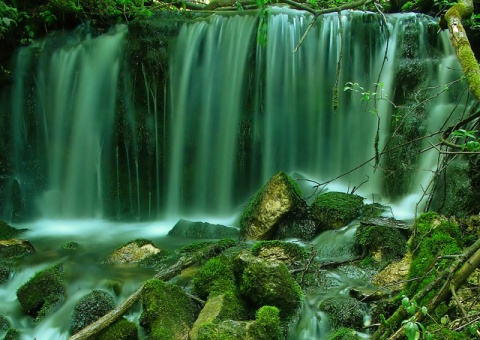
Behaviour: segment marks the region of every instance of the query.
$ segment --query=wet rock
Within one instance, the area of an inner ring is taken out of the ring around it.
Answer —
[[[323,311],[328,314],[330,322],[334,328],[344,327],[356,329],[363,328],[363,322],[366,311],[365,307],[362,303],[355,299],[350,297],[333,297],[325,300],[320,303],[319,308]]]
[[[174,236],[187,238],[200,239],[207,239],[234,238],[238,238],[239,233],[238,229],[217,224],[213,224],[205,222],[197,222],[181,219],[175,225],[168,233],[169,236]]]
[[[161,253],[159,249],[155,247],[151,241],[142,239],[138,239],[128,243],[115,251],[107,260],[108,263],[117,264],[133,263],[137,263],[147,258],[156,254]]]
[[[191,340],[198,340],[198,333],[200,328],[203,323],[212,323],[221,320],[219,317],[225,307],[225,294],[221,294],[210,298],[209,298],[207,302],[201,311],[191,330],[189,334]]]
[[[297,243],[280,241],[275,240],[273,241],[267,241],[257,242],[251,249],[252,254],[262,259],[266,260],[275,261],[279,261],[285,263],[288,267],[293,263],[305,260],[309,256],[308,252]]]
[[[280,310],[282,319],[287,320],[293,317],[298,311],[301,305],[303,298],[303,293],[300,287],[293,277],[284,263],[276,261],[267,261],[253,256],[246,253],[240,253],[236,259],[235,268],[241,268],[240,285],[240,289],[242,296],[254,306],[258,308],[265,305],[274,306]]]
[[[307,241],[312,240],[318,234],[317,230],[317,226],[314,220],[306,219],[300,219],[298,220],[291,220],[281,223],[276,234],[275,238],[279,239],[283,239],[296,238]]]
[[[15,258],[34,253],[35,251],[34,247],[29,241],[17,239],[11,239],[7,240],[0,240],[0,259],[10,259]]]
[[[26,230],[27,229],[17,229],[12,227],[7,223],[4,221],[0,220],[0,240],[7,240],[13,238],[14,238]]]
[[[394,295],[402,291],[405,287],[405,280],[407,277],[412,261],[412,256],[410,252],[407,253],[400,261],[396,261],[391,263],[381,271],[372,278],[372,282],[375,286],[383,288],[377,292],[376,295],[381,297],[387,295],[387,296]]]
[[[65,289],[63,281],[63,277],[64,273],[63,268],[63,264],[60,263],[38,272],[17,290],[17,298],[25,312],[33,317],[38,321],[51,312],[59,303],[65,299]]]
[[[357,195],[338,192],[328,192],[324,194],[318,195],[310,208],[311,212],[311,216],[317,223],[319,230],[337,229],[346,225],[355,219],[359,217],[361,209],[363,205],[363,198]]]
[[[9,279],[11,272],[12,271],[8,268],[0,264],[0,284],[6,283],[5,282]],[[0,323],[1,325],[1,321]]]
[[[142,312],[140,319],[140,325],[144,327],[150,339],[188,339],[188,335],[200,311],[198,307],[185,293],[180,287],[166,283],[157,279],[153,279],[146,282],[141,296]]]
[[[270,239],[275,233],[282,223],[294,217],[298,218],[306,213],[307,207],[306,203],[301,197],[301,193],[295,182],[284,172],[280,172],[272,177],[268,183],[263,187],[259,191],[249,204],[243,213],[240,220],[240,233],[243,238],[249,240],[263,240]]]
[[[71,334],[74,334],[81,330],[88,325],[92,323],[112,310],[115,306],[113,298],[107,292],[100,290],[95,290],[81,298],[75,306],[72,319],[71,328],[70,327]]]

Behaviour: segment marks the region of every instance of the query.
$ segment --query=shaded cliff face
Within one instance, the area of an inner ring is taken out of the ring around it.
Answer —
[[[438,96],[418,115],[395,111],[385,98],[404,103],[414,89],[443,84],[448,78],[460,76],[448,68],[457,65],[446,36],[436,34],[432,21],[425,16],[391,15],[386,24],[380,15],[351,11],[319,17],[297,52],[293,53],[312,18],[298,11],[274,8],[269,13],[265,44],[257,44],[258,19],[254,13],[199,18],[165,18],[116,27],[106,34],[94,36],[82,27],[67,37],[57,34],[38,44],[18,51],[14,85],[1,96],[1,121],[5,130],[0,141],[0,216],[5,219],[46,217],[63,218],[153,219],[162,217],[199,214],[230,215],[276,172],[283,171],[321,181],[336,177],[375,156],[374,146],[378,126],[379,148],[384,146],[399,120],[408,127],[400,138],[415,138],[428,132],[430,121],[440,122],[451,112],[453,98],[446,95]],[[406,149],[390,155],[385,166],[389,171],[385,179],[380,171],[373,172],[373,161],[340,181],[351,189],[370,179],[361,189],[366,197],[373,193],[397,199],[419,191],[424,178],[415,171],[406,173],[396,164],[414,151]],[[422,158],[410,157],[408,168],[431,167]],[[365,92],[373,93],[375,83],[382,83],[382,95],[365,100]],[[363,87],[361,91],[342,91],[348,81]]]

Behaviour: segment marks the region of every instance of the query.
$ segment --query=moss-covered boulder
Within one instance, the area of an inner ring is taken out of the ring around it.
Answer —
[[[294,181],[285,172],[280,172],[274,175],[266,185],[260,189],[254,198],[250,201],[248,206],[243,213],[240,220],[240,231],[242,238],[249,240],[264,240],[269,239],[275,234],[281,223],[294,217],[299,217],[305,215],[307,208],[305,201],[301,198],[301,194],[300,190]]]
[[[199,239],[209,239],[232,238],[238,238],[239,234],[239,230],[235,228],[217,224],[213,224],[206,222],[194,221],[190,221],[181,218],[169,232],[168,235],[171,236]]]
[[[17,298],[25,312],[33,317],[37,320],[41,319],[52,311],[55,307],[58,304],[65,299],[65,289],[63,281],[64,272],[62,263],[60,263],[38,272],[17,290]]]
[[[236,260],[236,267],[242,272],[236,275],[239,275],[240,289],[242,296],[254,306],[259,308],[265,305],[274,306],[279,309],[282,320],[289,320],[299,311],[303,298],[303,293],[299,285],[294,279],[285,264],[279,261],[269,261],[257,258],[247,253],[241,253]]]
[[[10,239],[6,240],[0,240],[0,259],[6,260],[13,259],[17,258],[22,256],[31,254],[35,252],[35,250],[33,246],[30,242],[26,240],[14,239]]]
[[[282,262],[289,266],[294,263],[304,261],[308,256],[308,252],[302,247],[297,243],[288,242],[276,240],[270,241],[262,241],[255,243],[251,249],[251,253],[259,258],[267,260],[281,261]]]
[[[98,333],[95,337],[96,340],[135,340],[139,339],[138,333],[138,329],[136,324],[124,318],[121,318],[105,329]]]
[[[220,256],[218,257],[212,258],[205,263],[198,271],[195,275],[192,281],[194,293],[202,299],[207,299],[210,295],[210,297],[218,295],[228,291],[236,291],[236,285],[232,260],[225,256]]]
[[[0,284],[6,283],[5,282],[9,279],[11,271],[11,269],[0,264]]]
[[[24,229],[17,229],[12,227],[6,222],[2,220],[0,220],[0,240],[6,240],[17,237],[20,234],[26,230]]]
[[[356,253],[364,257],[368,256],[375,260],[378,263],[385,263],[395,259],[401,259],[405,254],[407,250],[407,238],[401,230],[390,226],[374,225],[367,225],[361,224],[357,229],[355,233],[354,245]]]
[[[227,320],[217,323],[211,322],[202,324],[199,330],[197,340],[236,340],[240,339],[249,340],[279,340],[283,338],[280,322],[279,310],[275,307],[269,306],[263,306],[257,311],[255,321],[241,321]]]
[[[319,230],[335,229],[346,225],[360,216],[361,209],[363,206],[363,198],[357,195],[338,192],[326,192],[328,193],[318,195],[315,199],[310,208],[311,216],[317,223]]]
[[[71,334],[74,334],[106,314],[116,306],[111,295],[104,291],[100,290],[95,290],[80,299],[75,306],[73,313],[71,326],[70,329]]]
[[[0,315],[0,337],[6,333],[10,327],[11,326],[9,321],[4,315]]]
[[[142,307],[142,313],[140,319],[140,325],[146,330],[149,339],[156,340],[163,340],[186,339],[200,311],[199,307],[185,293],[179,286],[169,284],[157,279],[153,279],[146,282],[143,290],[141,299]]]
[[[244,320],[248,314],[247,309],[243,301],[233,292],[229,291],[229,292],[211,297],[207,301],[194,324],[189,334],[191,340],[195,340],[198,339],[198,333],[201,326],[206,323],[218,323],[224,320]]]
[[[339,296],[326,299],[320,303],[319,308],[323,311],[328,314],[332,328],[336,329],[342,327],[357,329],[363,328],[363,319],[366,312],[365,306],[360,302],[354,298],[345,296]]]
[[[140,262],[153,255],[160,253],[160,249],[156,248],[151,241],[143,239],[137,239],[126,244],[118,249],[108,258],[107,262],[113,264],[136,263]]]
[[[9,328],[7,332],[3,339],[4,340],[20,340],[22,337],[21,332],[18,330],[13,328]]]
[[[343,327],[342,327],[335,330],[330,334],[329,333],[328,340],[360,340],[362,339],[357,333],[354,329]]]

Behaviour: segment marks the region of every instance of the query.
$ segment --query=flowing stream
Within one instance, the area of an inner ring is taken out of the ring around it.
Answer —
[[[251,196],[276,172],[283,171],[301,178],[321,182],[350,171],[369,159],[366,165],[329,185],[328,189],[346,191],[358,186],[358,194],[392,206],[396,219],[412,218],[416,205],[428,183],[436,160],[434,151],[419,156],[414,174],[404,192],[393,195],[387,193],[384,174],[373,169],[374,143],[378,125],[380,147],[384,146],[391,130],[394,108],[389,101],[398,96],[401,89],[396,82],[397,67],[402,61],[402,47],[408,38],[403,27],[411,25],[416,28],[418,57],[427,63],[425,87],[441,87],[460,77],[459,68],[446,32],[436,35],[432,18],[411,14],[383,16],[365,12],[348,11],[320,16],[298,50],[294,51],[312,19],[308,13],[273,7],[269,11],[265,44],[259,44],[257,38],[259,22],[256,13],[216,16],[183,24],[170,48],[168,83],[151,84],[144,69],[145,89],[134,88],[135,95],[145,90],[142,103],[148,103],[148,110],[142,111],[126,83],[132,82],[126,60],[128,28],[119,26],[97,37],[83,27],[68,35],[56,34],[17,53],[14,85],[0,107],[3,112],[12,112],[4,144],[9,146],[9,174],[2,177],[0,217],[10,222],[20,216],[28,222],[11,223],[17,227],[30,229],[21,237],[31,241],[38,251],[16,268],[14,277],[0,287],[0,314],[7,315],[13,327],[22,331],[22,339],[67,339],[72,307],[84,293],[96,288],[105,289],[106,279],[120,279],[125,287],[116,302],[120,302],[152,273],[147,270],[101,264],[107,255],[126,242],[141,237],[150,239],[160,248],[173,249],[191,241],[173,239],[164,236],[180,217],[190,217],[230,225]],[[36,325],[23,316],[15,296],[15,290],[37,271],[59,261],[67,263],[67,300],[55,313]],[[452,111],[459,115],[466,107],[446,92],[433,97],[422,125],[425,134],[437,130]],[[291,339],[323,339],[329,328],[325,316],[315,308],[319,297],[310,297],[302,318]],[[318,261],[347,256],[354,226],[339,232],[324,234],[316,241],[324,252]],[[330,278],[338,283],[332,294],[344,294],[351,286],[365,284],[354,278],[333,271]],[[70,254],[59,249],[67,240],[80,243],[80,251]],[[373,92],[375,83],[382,83],[376,99],[363,100],[366,91]],[[358,92],[343,90],[348,82],[356,83],[364,89]],[[301,181],[305,196],[310,195],[312,187]],[[127,317],[138,318],[138,311]]]

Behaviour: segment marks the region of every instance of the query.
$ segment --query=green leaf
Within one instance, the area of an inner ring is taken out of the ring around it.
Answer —
[[[405,327],[405,335],[407,336],[408,340],[418,340],[420,336],[420,333],[417,324],[413,322],[407,322],[406,326]]]

